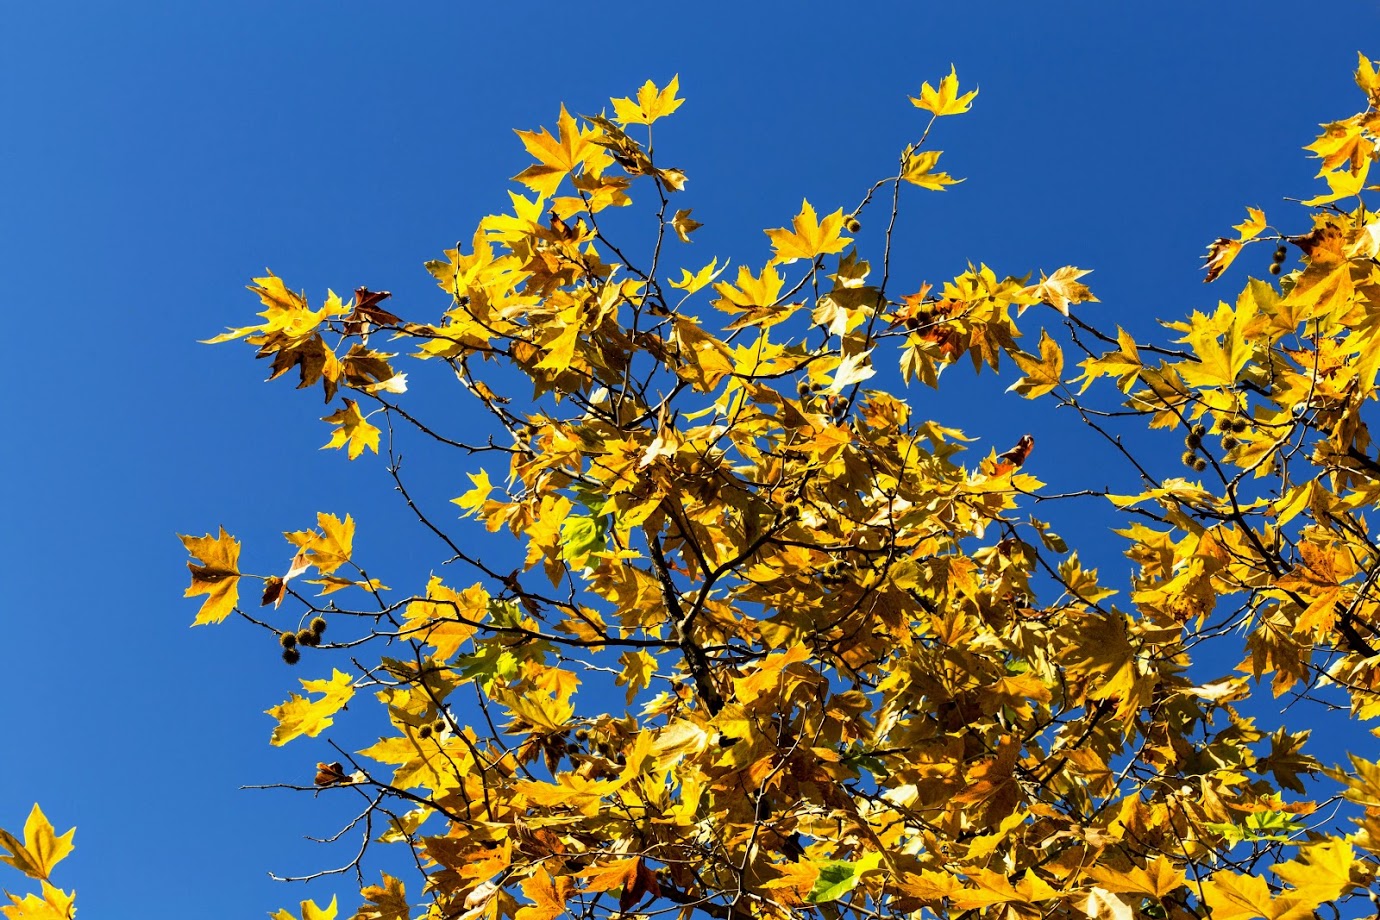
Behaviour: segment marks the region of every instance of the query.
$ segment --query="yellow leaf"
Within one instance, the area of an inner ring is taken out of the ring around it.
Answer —
[[[1353,196],[1358,196],[1366,181],[1371,160],[1365,158],[1359,170],[1341,169],[1323,173],[1321,177],[1325,179],[1329,187],[1329,192],[1301,202],[1308,206],[1317,206]]]
[[[1273,872],[1294,887],[1290,895],[1315,905],[1334,900],[1352,887],[1351,872],[1355,857],[1352,845],[1343,839],[1303,845],[1296,860],[1274,864]]]
[[[767,265],[758,278],[754,278],[747,266],[740,266],[735,283],[719,282],[714,285],[715,291],[721,296],[711,304],[726,313],[744,313],[727,328],[735,329],[742,325],[773,325],[790,316],[801,304],[777,304],[784,280],[774,267]]]
[[[7,850],[10,855],[0,857],[0,861],[4,861],[32,878],[47,881],[53,867],[73,850],[72,838],[75,832],[75,827],[60,836],[56,836],[53,827],[35,802],[24,826],[24,840],[22,844],[9,832],[0,829],[0,846]]]
[[[289,347],[309,338],[324,319],[353,312],[353,305],[348,306],[331,292],[321,310],[311,311],[302,295],[288,290],[280,278],[270,272],[267,276],[253,279],[255,283],[249,289],[258,295],[266,310],[258,315],[265,319],[264,324],[234,329],[204,342],[214,344],[246,336],[257,336],[249,341],[257,343],[262,339],[276,338],[282,346]]]
[[[659,89],[651,80],[647,80],[638,91],[636,102],[628,98],[611,99],[615,112],[615,119],[622,125],[637,124],[650,125],[659,118],[674,113],[685,100],[676,97],[678,90],[678,75],[675,75],[664,89]]]
[[[590,892],[601,892],[630,887],[636,876],[641,857],[636,856],[590,867],[580,872],[587,880],[584,890]]]
[[[337,902],[334,895],[329,905],[325,908],[319,908],[313,900],[304,900],[300,902],[300,914],[301,920],[334,920],[337,912]],[[275,913],[271,915],[271,920],[299,920],[286,909],[281,909]]]
[[[1358,260],[1373,259],[1380,255],[1380,220],[1374,219],[1368,221],[1357,231],[1354,239],[1347,247],[1344,252],[1345,258]]]
[[[644,650],[625,651],[618,660],[624,669],[615,677],[615,684],[626,687],[626,703],[631,704],[641,690],[648,688],[655,673],[657,663],[656,659]]]
[[[439,661],[447,661],[457,653],[461,645],[473,636],[477,627],[461,620],[477,621],[483,618],[487,611],[489,595],[478,582],[463,592],[457,592],[444,585],[438,576],[432,575],[427,586],[426,599],[410,602],[406,610],[407,619],[400,629],[401,634],[435,647]]]
[[[1208,253],[1204,258],[1206,262],[1206,274],[1204,278],[1204,283],[1210,283],[1220,276],[1230,265],[1240,251],[1242,245],[1240,241],[1221,237],[1213,241],[1208,247]]]
[[[553,195],[563,179],[579,166],[588,164],[605,155],[602,149],[590,141],[586,132],[581,132],[574,119],[562,105],[558,121],[558,137],[554,137],[543,127],[538,132],[516,131],[528,151],[539,162],[514,177],[543,197]]]
[[[813,207],[805,199],[800,213],[793,220],[793,229],[779,228],[765,231],[771,240],[776,254],[770,264],[788,264],[802,258],[813,261],[818,255],[841,252],[853,239],[841,236],[843,217],[841,208],[826,216],[822,222],[818,221]]]
[[[564,912],[566,902],[573,891],[574,883],[570,877],[563,875],[555,878],[544,868],[540,868],[534,875],[522,882],[522,893],[534,903],[523,906],[516,914],[513,920],[554,920]]]
[[[351,920],[410,920],[410,909],[406,901],[404,885],[402,881],[382,872],[382,886],[366,886],[359,892],[369,903],[362,905]]]
[[[965,180],[952,178],[948,173],[932,171],[943,151],[934,151],[916,152],[913,147],[907,146],[902,156],[903,165],[900,177],[911,183],[930,190],[943,191],[946,186],[960,183]]]
[[[350,460],[356,459],[367,447],[377,454],[381,432],[361,414],[355,401],[346,397],[344,408],[322,419],[337,425],[330,440],[322,449],[343,447],[348,444],[347,455]]]
[[[285,537],[298,548],[302,566],[309,564],[315,567],[321,575],[328,576],[350,560],[355,526],[352,517],[347,514],[343,520],[330,513],[318,513],[317,518],[320,531],[301,531],[284,533]],[[294,569],[299,564],[294,560]]]
[[[466,473],[473,486],[470,490],[450,501],[465,510],[465,516],[475,515],[479,513],[494,487],[491,482],[486,471],[481,469],[478,474]]]
[[[238,602],[238,560],[240,544],[221,527],[219,537],[214,537],[209,534],[201,537],[179,535],[187,550],[201,565],[189,561],[188,566],[191,572],[191,583],[184,593],[185,597],[207,595],[194,622],[194,626],[221,622],[232,612]]]
[[[42,897],[30,893],[22,897],[6,892],[11,902],[10,905],[0,907],[0,912],[9,920],[71,920],[75,916],[74,893],[68,893],[44,881],[41,885]]]
[[[1091,270],[1082,270],[1072,266],[1064,266],[1048,277],[1041,271],[1041,282],[1022,290],[1021,294],[1033,298],[1032,302],[1049,304],[1066,317],[1070,306],[1085,302],[1098,302],[1098,298],[1094,296],[1087,286],[1077,280],[1091,273]]]
[[[333,724],[333,716],[353,697],[354,691],[350,676],[338,670],[333,670],[333,678],[318,680],[302,680],[301,684],[308,693],[319,693],[323,696],[316,701],[294,693],[283,703],[266,711],[279,722],[273,732],[271,742],[274,746],[280,746],[297,737],[304,735],[314,737]]]
[[[1197,387],[1232,387],[1253,354],[1248,328],[1255,315],[1255,301],[1242,301],[1235,310],[1225,303],[1220,304],[1215,314],[1210,318],[1196,311],[1193,316],[1189,333],[1181,340],[1191,345],[1199,361],[1182,361],[1174,367],[1189,385]]]
[[[1362,53],[1358,53],[1359,64],[1355,76],[1356,83],[1367,95],[1373,107],[1380,106],[1380,77],[1373,62]]]
[[[1118,612],[1107,615],[1085,615],[1070,623],[1069,643],[1062,651],[1061,657],[1070,675],[1088,680],[1087,696],[1092,699],[1109,699],[1119,701],[1118,712],[1123,716],[1148,703],[1152,685],[1138,670],[1136,650],[1130,642],[1126,617]]]
[[[683,243],[691,243],[690,234],[703,225],[702,223],[692,219],[690,215],[692,209],[681,209],[676,211],[670,223],[674,231]]]
[[[1249,241],[1261,233],[1267,226],[1263,210],[1251,207],[1247,207],[1248,219],[1244,222],[1233,227],[1240,233],[1239,240],[1243,242]]]
[[[1093,887],[1089,892],[1083,907],[1084,912],[1091,918],[1109,918],[1109,920],[1133,920],[1135,913],[1132,906],[1104,888]]]
[[[678,280],[671,281],[670,286],[675,289],[684,290],[688,296],[702,289],[712,282],[728,268],[727,262],[722,268],[717,268],[717,257],[692,276],[687,269],[681,269],[682,277]]]
[[[1047,331],[1042,329],[1039,345],[1040,351],[1040,358],[1019,351],[1011,353],[1013,359],[1026,376],[1011,385],[1006,392],[1015,391],[1026,398],[1032,399],[1050,392],[1060,385],[1063,366],[1063,355],[1058,345],[1048,336]]]
[[[920,98],[910,97],[910,101],[917,107],[931,112],[937,116],[959,114],[969,111],[972,100],[978,93],[976,89],[960,96],[958,92],[958,80],[955,67],[951,64],[951,72],[941,80],[938,91],[927,81],[922,86]]]
[[[1265,879],[1257,876],[1242,876],[1226,870],[1220,870],[1202,883],[1204,901],[1210,910],[1212,920],[1250,920],[1261,917],[1271,920],[1292,920],[1308,916],[1312,911],[1296,911],[1300,904],[1298,899],[1277,897],[1272,894]]]
[[[1097,866],[1089,868],[1089,875],[1111,892],[1138,894],[1160,899],[1178,890],[1186,884],[1186,875],[1174,867],[1173,862],[1160,854],[1143,868],[1135,866],[1124,872],[1105,867]]]
[[[655,174],[659,182],[667,192],[674,192],[682,190],[688,179],[685,173],[677,168],[669,167],[656,169]]]
[[[848,387],[873,377],[876,372],[870,361],[871,350],[845,356],[834,373],[834,377],[826,392],[836,395],[840,394]]]

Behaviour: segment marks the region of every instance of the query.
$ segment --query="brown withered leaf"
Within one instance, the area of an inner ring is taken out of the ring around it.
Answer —
[[[286,593],[286,580],[278,576],[270,576],[265,581],[264,589],[261,601],[261,606],[267,606],[271,604],[277,609]]]
[[[1219,237],[1208,246],[1208,253],[1205,257],[1207,272],[1203,282],[1209,283],[1217,279],[1232,262],[1240,251],[1242,245],[1240,241],[1223,237]]]
[[[318,768],[314,781],[316,786],[326,786],[350,783],[351,779],[344,771],[343,765],[339,762],[318,762],[317,767]]]

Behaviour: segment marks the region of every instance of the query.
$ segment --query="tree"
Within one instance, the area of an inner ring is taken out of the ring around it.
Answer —
[[[560,114],[555,131],[518,132],[536,163],[519,174],[512,213],[485,217],[470,242],[427,264],[451,303],[434,323],[394,315],[387,292],[362,289],[314,308],[273,274],[254,281],[264,321],[211,340],[247,339],[280,375],[325,392],[333,446],[353,460],[377,453],[437,557],[437,573],[415,591],[390,592],[354,550],[354,519],[330,512],[288,537],[282,573],[241,572],[240,543],[226,532],[185,537],[200,625],[237,617],[277,638],[286,662],[316,665],[302,690],[274,709],[273,745],[329,733],[294,787],[359,800],[361,848],[345,866],[362,888],[357,920],[414,917],[538,920],[679,911],[716,918],[949,916],[1302,918],[1328,905],[1352,912],[1374,885],[1380,834],[1380,766],[1360,758],[1329,770],[1306,751],[1305,705],[1346,708],[1360,722],[1380,715],[1380,550],[1366,520],[1380,483],[1366,418],[1380,365],[1380,225],[1362,198],[1370,162],[1380,156],[1380,75],[1364,56],[1356,75],[1368,106],[1311,144],[1330,191],[1307,201],[1302,233],[1275,229],[1260,209],[1209,247],[1206,281],[1217,281],[1245,247],[1275,246],[1275,283],[1250,278],[1233,302],[1165,325],[1173,335],[1155,343],[1101,326],[1078,267],[1018,279],[972,265],[948,282],[898,291],[890,235],[913,185],[938,192],[955,183],[926,144],[934,123],[973,104],[953,71],[910,101],[930,117],[891,175],[868,188],[855,209],[822,215],[806,200],[789,227],[767,230],[773,257],[759,268],[676,267],[699,223],[672,202],[687,176],[653,155],[653,124],[680,106],[676,80],[612,102],[613,116]],[[902,380],[937,388],[948,365],[1017,365],[1016,393],[1064,406],[1125,460],[1125,492],[1049,493],[1038,478],[1034,437],[965,462],[962,432],[922,417],[880,383],[898,353]],[[521,549],[514,564],[413,497],[398,456],[406,438],[478,460],[458,509]],[[1100,500],[1119,517],[1130,584],[1109,587],[1033,509]],[[449,372],[490,430],[469,440],[410,411],[406,374],[383,340]],[[611,229],[635,193],[653,206],[645,259]],[[1302,701],[1279,724],[1260,729],[1249,708],[1265,683]],[[347,735],[343,708],[374,699],[391,727],[382,739]],[[388,846],[410,852],[413,870],[366,885],[365,866]],[[863,219],[889,228],[876,254],[850,247]],[[26,844],[0,837],[16,866],[46,883],[50,864],[25,863]],[[65,906],[13,903],[8,917],[68,916],[70,895]],[[1029,352],[1018,327],[1029,308],[1045,323]],[[334,917],[337,909],[303,901],[302,917]],[[1162,443],[1181,436],[1168,476]]]

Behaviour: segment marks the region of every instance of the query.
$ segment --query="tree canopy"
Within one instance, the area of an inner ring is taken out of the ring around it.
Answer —
[[[511,212],[484,217],[470,240],[426,264],[448,301],[437,317],[365,288],[313,304],[272,273],[253,281],[263,320],[209,340],[246,340],[279,376],[325,395],[328,447],[382,467],[416,520],[416,552],[436,555],[428,582],[395,587],[355,550],[355,519],[337,507],[287,533],[279,570],[241,571],[239,541],[224,530],[185,537],[198,626],[238,618],[310,675],[273,710],[272,744],[302,748],[302,770],[284,785],[357,803],[352,856],[322,873],[358,883],[356,919],[554,920],[679,914],[687,918],[1118,917],[1292,920],[1366,904],[1380,853],[1380,766],[1357,755],[1332,768],[1308,753],[1312,708],[1347,711],[1356,734],[1380,712],[1380,551],[1367,514],[1380,496],[1380,464],[1368,428],[1380,359],[1380,222],[1366,206],[1368,167],[1380,154],[1380,74],[1364,55],[1355,76],[1366,106],[1309,145],[1328,189],[1272,221],[1259,207],[1208,247],[1205,281],[1226,284],[1242,251],[1273,250],[1269,279],[1247,279],[1213,310],[1166,320],[1160,341],[1138,340],[1106,317],[1075,265],[1010,276],[980,263],[939,282],[913,279],[891,236],[915,198],[962,181],[941,170],[931,131],[979,101],[952,69],[914,95],[915,140],[848,211],[803,204],[786,226],[766,230],[770,258],[740,265],[694,257],[695,218],[675,202],[688,177],[654,148],[654,125],[680,107],[678,80],[645,86],[596,115],[560,111],[554,128],[517,132],[534,163],[517,176]],[[1124,460],[1120,489],[1051,493],[1039,478],[1040,459],[1079,448],[1028,434],[1013,445],[983,445],[911,408],[904,389],[962,386],[964,363],[1008,376],[1016,394],[1060,405]],[[36,806],[20,838],[0,833],[6,861],[42,886],[1,909],[9,918],[71,917],[73,899],[48,877],[71,847]],[[452,499],[463,522],[436,516],[414,492],[401,458],[405,443],[454,454],[467,479]],[[1119,524],[1061,536],[1046,518],[1073,503],[1101,504]],[[419,378],[466,405],[463,427],[415,412]],[[1081,559],[1114,538],[1130,563],[1126,577],[1104,578]],[[1257,696],[1297,701],[1267,725]],[[275,915],[334,918],[336,900]],[[886,228],[870,251],[854,240],[864,222]]]

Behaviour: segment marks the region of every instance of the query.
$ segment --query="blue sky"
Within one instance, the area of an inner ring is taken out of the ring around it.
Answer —
[[[1352,114],[1361,100],[1350,79],[1360,41],[1380,34],[1380,7],[1356,2],[1311,19],[1294,3],[1249,3],[690,3],[675,5],[276,3],[9,4],[0,16],[7,51],[0,59],[0,243],[12,348],[5,396],[0,573],[5,585],[0,826],[16,830],[35,800],[62,829],[78,824],[77,851],[57,873],[88,917],[243,917],[339,890],[352,910],[349,883],[286,887],[266,877],[323,868],[334,858],[300,839],[334,832],[335,813],[303,798],[236,788],[298,777],[320,748],[269,749],[267,708],[330,665],[317,659],[288,670],[262,636],[234,626],[193,630],[178,532],[203,533],[224,524],[268,570],[284,552],[278,532],[310,526],[317,511],[353,512],[382,579],[407,591],[439,558],[418,558],[379,461],[317,451],[328,435],[317,397],[269,385],[244,347],[196,345],[227,326],[249,323],[258,304],[242,287],[266,265],[317,300],[327,289],[388,288],[410,317],[436,316],[445,305],[421,263],[470,233],[480,215],[506,205],[507,180],[529,163],[511,129],[553,123],[560,101],[583,113],[678,73],[686,104],[658,133],[658,150],[691,176],[681,203],[706,225],[683,260],[693,270],[715,256],[759,267],[770,254],[762,228],[786,225],[805,196],[823,211],[852,206],[924,124],[905,98],[955,65],[964,84],[982,87],[971,114],[936,127],[943,168],[968,181],[941,195],[913,191],[897,246],[898,277],[939,282],[979,260],[1012,275],[1069,264],[1093,269],[1090,319],[1147,333],[1155,320],[1211,306],[1267,267],[1242,261],[1213,289],[1200,284],[1203,247],[1258,204],[1279,224],[1301,226],[1305,215],[1280,199],[1317,193],[1302,151],[1322,121]],[[911,394],[916,407],[1004,449],[1036,421],[1001,378]],[[1039,419],[1055,436],[1036,445],[1053,482],[1103,477],[1110,458],[1094,450],[1060,451],[1069,420]],[[423,468],[440,506],[468,483],[453,464]]]

